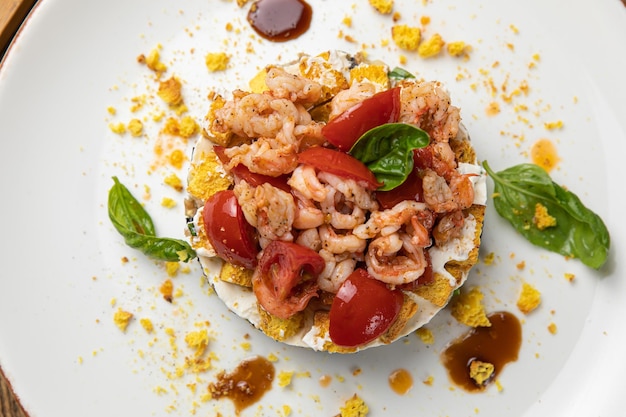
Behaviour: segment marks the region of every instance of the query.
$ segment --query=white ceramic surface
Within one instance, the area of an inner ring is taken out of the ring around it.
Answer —
[[[276,344],[227,311],[203,283],[198,265],[171,279],[180,292],[171,305],[162,299],[158,288],[168,277],[163,267],[126,247],[107,219],[106,200],[113,174],[143,198],[161,236],[183,237],[182,195],[162,184],[165,175],[180,171],[155,162],[154,146],[161,124],[150,120],[155,108],[166,109],[155,96],[154,74],[135,60],[159,45],[169,74],[180,76],[189,114],[200,121],[207,111],[207,93],[233,89],[267,63],[289,61],[299,52],[317,53],[332,47],[353,52],[365,48],[370,57],[398,65],[400,52],[389,40],[392,17],[376,14],[367,2],[310,1],[315,12],[311,29],[297,40],[278,45],[254,36],[235,1],[112,0],[105,2],[42,0],[22,29],[0,69],[0,175],[2,198],[0,209],[0,365],[29,414],[36,416],[186,415],[233,415],[230,401],[203,401],[202,396],[218,371],[232,369],[243,359],[254,355],[277,356],[276,372],[295,372],[289,387],[274,386],[258,403],[242,412],[242,416],[282,416],[284,404],[291,407],[293,415],[332,416],[355,392],[368,403],[371,417],[401,415],[404,409],[427,416],[621,416],[625,405],[623,377],[626,371],[624,279],[623,160],[626,153],[626,55],[622,54],[626,31],[626,8],[618,0],[532,0],[525,2],[487,0],[394,2],[402,23],[419,26],[420,16],[430,16],[424,36],[439,32],[447,41],[462,40],[473,46],[469,61],[444,55],[427,61],[407,52],[405,68],[425,78],[444,81],[461,111],[479,156],[497,170],[528,160],[529,147],[541,137],[555,142],[561,162],[552,175],[603,217],[613,237],[610,259],[600,272],[529,245],[488,207],[481,259],[493,252],[493,264],[479,263],[466,284],[482,286],[488,311],[509,310],[523,320],[523,340],[519,359],[502,370],[498,383],[481,394],[469,394],[451,384],[438,357],[444,346],[465,331],[445,310],[430,324],[436,343],[426,346],[414,334],[392,345],[346,356],[325,354]],[[185,334],[206,328],[211,336],[212,369],[196,375],[184,369],[185,358],[194,354],[184,341]],[[525,280],[536,286],[544,297],[540,308],[525,318],[515,307],[518,291]],[[405,396],[396,395],[389,387],[387,376],[398,367],[411,371],[415,385]],[[143,138],[114,134],[107,125],[112,122],[126,122],[134,117],[146,118]],[[231,53],[230,70],[209,75],[203,62],[206,52]],[[118,307],[136,314],[125,334],[112,321]],[[131,114],[132,98],[150,94],[142,110]],[[510,94],[525,81],[529,87],[507,103],[500,94]],[[147,335],[137,319],[151,317],[156,329]],[[500,102],[501,113],[489,117],[484,110],[493,101]],[[180,201],[174,210],[160,206],[163,196]],[[548,131],[543,123],[563,120],[563,128]],[[318,382],[324,374],[332,377],[328,387]],[[555,336],[546,329],[551,322],[558,326]],[[563,274],[576,274],[571,284]],[[432,385],[421,383],[432,375]],[[351,27],[342,21],[350,15]]]

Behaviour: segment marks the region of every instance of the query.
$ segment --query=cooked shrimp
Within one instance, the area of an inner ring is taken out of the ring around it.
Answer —
[[[288,185],[289,185],[303,196],[308,199],[318,202],[324,201],[328,193],[327,188],[318,180],[315,168],[307,165],[299,165],[293,172],[288,181]]]
[[[423,191],[425,201],[429,208],[438,213],[450,212],[465,209],[472,205],[474,198],[474,191],[472,183],[468,175],[462,175],[455,171],[455,173],[448,184],[446,179],[438,175],[433,170],[427,169],[422,180]]]
[[[267,183],[265,183],[257,187],[253,187],[244,180],[234,186],[234,192],[241,207],[246,219],[252,226],[256,227],[261,239],[260,240],[262,248],[272,240],[293,241],[292,226],[294,221],[296,209],[293,198],[290,194],[275,187]]]
[[[376,238],[370,244],[365,259],[368,271],[374,278],[391,285],[399,285],[409,283],[418,279],[424,272],[427,266],[427,262],[424,253],[424,249],[413,245],[409,236],[403,233],[394,233],[389,235]]]
[[[446,142],[456,137],[459,129],[460,117],[460,112],[458,108],[450,104],[450,97],[439,82],[430,81],[432,82],[406,82],[402,85],[401,96],[401,108],[399,122],[413,123],[428,132],[432,140],[438,142]]]
[[[378,204],[372,193],[352,179],[343,178],[326,172],[318,172],[318,178],[342,194],[345,199],[346,200],[353,203],[364,210],[374,211],[378,209]]]
[[[327,215],[329,223],[336,229],[352,230],[359,225],[364,223],[366,216],[365,211],[356,204],[346,199],[345,195],[333,188],[329,186],[326,188],[328,192],[326,199],[320,203],[321,211]]]
[[[275,177],[292,172],[298,166],[297,157],[297,146],[293,144],[283,144],[279,139],[264,138],[260,138],[250,144],[245,144],[225,149],[226,155],[230,158],[230,162],[226,165],[227,169],[231,169],[239,164],[243,164],[252,172]]]
[[[462,235],[465,219],[462,211],[460,210],[444,215],[438,222],[432,231],[433,237],[437,246],[441,246],[453,239]]]
[[[353,232],[357,236],[363,239],[370,239],[380,234],[384,236],[392,234],[396,232],[404,225],[412,221],[413,217],[417,216],[421,212],[427,210],[426,204],[415,201],[406,200],[397,204],[390,209],[382,211],[373,212],[367,222],[362,225],[356,227]]]
[[[303,197],[296,191],[291,193],[294,195],[296,203],[296,210],[293,225],[294,228],[303,230],[316,228],[324,223],[326,217],[322,211],[314,205],[313,201],[312,201]]]
[[[307,247],[317,252],[319,252],[322,248],[322,243],[317,228],[308,229],[300,232],[295,242],[302,246]]]
[[[336,293],[339,289],[345,280],[354,270],[356,266],[357,260],[351,256],[347,255],[337,255],[323,249],[319,253],[321,257],[325,260],[326,265],[322,273],[318,275],[317,282],[320,289],[331,293]]]
[[[231,131],[236,135],[249,138],[265,137],[274,138],[282,128],[285,120],[291,120],[296,124],[307,124],[306,119],[301,121],[301,117],[306,117],[294,103],[286,99],[275,98],[265,93],[249,93],[239,92],[232,101],[227,101],[222,108],[216,110],[212,126],[213,130],[224,133]],[[310,122],[310,115],[307,121]]]
[[[283,98],[287,99],[293,102],[297,102],[311,104],[320,100],[322,93],[322,86],[318,83],[301,76],[289,73],[280,67],[272,67],[267,72],[265,82],[271,93],[274,97]]]
[[[355,253],[363,252],[366,247],[366,240],[360,238],[350,232],[346,232],[345,234],[337,234],[335,230],[329,225],[321,225],[318,229],[323,248],[334,254],[342,254],[346,252]]]
[[[368,98],[372,96],[376,93],[376,88],[372,83],[356,82],[348,89],[340,91],[331,101],[331,110],[328,118],[331,120],[350,108]]]

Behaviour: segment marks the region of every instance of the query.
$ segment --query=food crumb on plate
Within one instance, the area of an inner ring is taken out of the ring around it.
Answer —
[[[550,323],[548,326],[548,330],[550,334],[555,335],[557,332],[557,325],[554,323]]]
[[[491,326],[491,322],[487,316],[482,301],[484,296],[479,287],[474,287],[468,292],[461,292],[453,301],[451,307],[451,314],[457,321],[471,327],[487,327]]]
[[[422,327],[416,330],[416,334],[424,344],[429,345],[434,343],[434,336],[431,330],[425,327]]]
[[[474,360],[470,362],[469,370],[469,374],[471,379],[479,386],[483,386],[489,382],[495,371],[495,367],[492,363],[485,362],[478,360]]]
[[[225,52],[208,52],[205,57],[205,64],[209,72],[223,71],[227,69],[230,58]]]
[[[553,227],[557,225],[557,219],[549,214],[547,207],[540,203],[536,203],[535,208],[535,212],[533,218],[533,222],[537,228],[542,231],[548,228]]]
[[[420,44],[421,36],[421,29],[419,28],[403,24],[401,25],[396,25],[392,26],[392,38],[395,44],[400,48],[404,50],[410,51],[414,51],[418,50]]]
[[[130,322],[133,317],[133,313],[126,311],[121,308],[119,308],[114,314],[113,320],[116,326],[121,330],[125,332]]]
[[[419,45],[418,49],[418,53],[420,57],[425,58],[430,58],[439,55],[442,50],[445,43],[443,39],[439,33],[435,33],[428,39],[424,41]]]
[[[344,405],[340,409],[340,413],[335,417],[365,417],[369,413],[369,409],[365,402],[355,393],[354,396],[347,400]]]
[[[393,0],[369,0],[370,5],[379,13],[382,14],[391,14],[393,10],[394,3]]]
[[[541,301],[541,293],[532,285],[528,283],[524,283],[517,302],[517,306],[520,311],[525,314],[528,314],[536,309],[540,305]]]

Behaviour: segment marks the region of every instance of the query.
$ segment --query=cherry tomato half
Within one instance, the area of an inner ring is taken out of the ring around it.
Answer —
[[[253,289],[258,301],[265,310],[277,317],[287,319],[305,308],[311,298],[317,296],[318,289],[317,277],[325,267],[325,261],[318,253],[308,248],[295,243],[280,241],[272,241],[264,250],[258,265],[254,273],[252,280]]]
[[[203,211],[203,217],[205,232],[211,244],[219,257],[233,264],[251,269],[255,267],[258,250],[255,229],[247,222],[239,205],[233,190],[224,190],[214,194],[205,203]]]
[[[392,190],[386,191],[376,191],[376,198],[383,210],[392,208],[399,203],[406,200],[411,200],[423,202],[423,194],[422,179],[420,178],[416,169],[414,169],[402,184]]]
[[[365,187],[371,190],[375,190],[382,185],[376,178],[366,165],[350,155],[340,151],[322,147],[313,147],[304,151],[298,155],[298,162],[304,164],[309,165],[321,171],[330,173],[345,178],[353,179]]]
[[[322,135],[332,144],[345,152],[349,151],[362,134],[373,128],[386,123],[397,122],[400,112],[400,88],[396,87],[379,93],[355,105],[328,122],[322,129]]]
[[[404,296],[400,290],[391,290],[382,282],[372,278],[365,269],[356,269],[344,282],[339,289],[332,303],[329,316],[330,324],[329,331],[331,340],[337,345],[350,347],[365,344],[375,339],[388,330],[397,317],[402,306]]]

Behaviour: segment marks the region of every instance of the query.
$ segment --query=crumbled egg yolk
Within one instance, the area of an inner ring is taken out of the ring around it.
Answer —
[[[470,377],[475,381],[478,386],[483,386],[492,376],[495,370],[495,368],[493,364],[476,360],[475,360],[470,363]]]
[[[441,52],[443,47],[445,43],[442,38],[440,34],[435,33],[431,37],[420,44],[418,48],[418,54],[423,58],[428,58],[436,56]]]
[[[344,406],[340,407],[340,417],[366,417],[369,412],[369,408],[365,403],[359,396],[355,394],[354,396],[345,402]]]
[[[114,314],[113,320],[117,327],[124,332],[125,332],[127,327],[129,323],[133,317],[133,313],[120,309],[122,308],[118,308],[118,309]]]
[[[535,206],[535,212],[533,218],[533,222],[538,230],[544,230],[550,227],[553,227],[557,225],[557,221],[555,217],[551,216],[548,211],[547,207],[538,202]]]
[[[229,57],[226,53],[222,52],[218,52],[214,53],[208,53],[205,57],[205,64],[209,72],[213,72],[226,70],[228,66],[229,61]]]
[[[134,118],[129,121],[127,128],[130,133],[133,137],[140,137],[143,132],[143,123],[138,119]]]
[[[434,336],[431,330],[425,327],[422,327],[416,330],[416,335],[420,338],[423,343],[428,345],[434,343]]]
[[[486,314],[482,301],[484,296],[478,287],[473,287],[470,291],[461,293],[453,302],[451,308],[451,314],[459,322],[472,327],[488,327],[492,325]]]
[[[528,283],[524,283],[521,291],[517,301],[517,306],[520,311],[525,314],[528,314],[534,310],[540,305],[541,301],[541,294],[535,287]]]
[[[370,5],[375,8],[378,13],[384,14],[388,14],[392,13],[394,3],[393,0],[369,0]]]
[[[183,103],[183,99],[181,91],[182,89],[182,85],[180,81],[175,77],[171,77],[166,80],[159,83],[157,94],[164,102],[173,107],[181,105]]]
[[[416,51],[420,46],[421,34],[421,30],[417,27],[413,27],[406,25],[393,25],[392,28],[392,38],[396,45],[402,49],[410,51]]]

